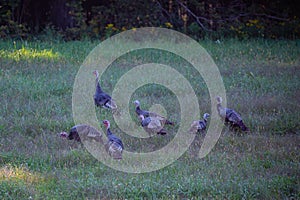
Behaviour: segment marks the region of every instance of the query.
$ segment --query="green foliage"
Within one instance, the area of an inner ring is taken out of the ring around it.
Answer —
[[[30,28],[28,27],[26,23],[20,23],[19,19],[20,20],[19,16],[16,16],[14,12],[17,11],[21,1],[19,0],[16,1],[10,0],[1,5],[0,17],[1,15],[0,22],[0,37],[3,38],[7,38],[11,37],[18,38],[26,38],[28,33],[29,33]]]
[[[157,1],[149,0],[129,1],[123,0],[115,1],[111,0],[107,2],[103,1],[89,0],[74,1],[66,0],[44,1],[32,0],[30,3],[35,6],[30,6],[28,1],[17,1],[7,0],[1,6],[0,17],[0,38],[27,38],[46,37],[50,33],[66,40],[78,40],[87,38],[98,39],[103,39],[126,30],[142,27],[159,27],[170,28],[187,34],[196,39],[209,38],[214,40],[222,38],[238,38],[242,39],[253,38],[284,38],[295,39],[299,38],[300,30],[298,9],[300,4],[295,2],[288,4],[283,4],[279,1],[266,1],[258,3],[249,0],[245,1],[181,1],[177,1],[161,0]]]
[[[25,184],[21,182],[9,181],[0,181],[0,198],[3,199],[29,199],[31,196],[32,195],[29,189]]]

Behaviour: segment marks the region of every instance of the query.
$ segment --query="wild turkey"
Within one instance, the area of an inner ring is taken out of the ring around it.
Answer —
[[[69,140],[74,140],[78,142],[79,142],[83,141],[81,140],[92,139],[103,144],[102,133],[97,130],[93,127],[85,124],[82,124],[74,126],[70,129],[69,133],[65,132],[62,132],[61,131],[60,136]]]
[[[106,127],[108,140],[106,144],[105,145],[106,150],[109,154],[109,155],[115,159],[122,159],[122,154],[124,147],[121,139],[112,133],[110,129],[110,122],[108,120],[104,120],[103,123],[105,126]]]
[[[220,97],[218,97],[216,98],[217,102],[217,109],[219,114],[221,118],[225,119],[225,123],[227,123],[231,124],[232,127],[238,127],[243,131],[249,131],[249,130],[245,125],[241,117],[237,112],[232,109],[222,107],[221,102],[222,104],[222,98]]]
[[[139,115],[139,120],[140,118],[141,125],[147,133],[151,136],[154,134],[157,134],[164,135],[168,132],[163,128],[166,121],[166,119],[158,116],[154,117],[147,117],[145,118],[143,114]]]
[[[206,112],[203,116],[203,120],[201,120],[193,121],[191,125],[190,132],[193,133],[200,132],[206,130],[207,124],[207,119],[208,119],[210,115],[207,113]]]
[[[143,118],[152,117],[164,118],[165,122],[164,124],[173,125],[175,124],[164,117],[156,113],[147,111],[146,110],[142,110],[140,107],[140,102],[137,100],[135,100],[134,103],[136,108],[135,111],[138,116],[142,115],[145,117]]]
[[[111,96],[104,92],[101,87],[99,83],[99,74],[97,70],[96,69],[93,73],[96,77],[95,84],[96,88],[94,96],[94,102],[97,107],[101,106],[101,107],[110,109],[114,110],[117,109],[117,106],[115,102],[111,97]]]

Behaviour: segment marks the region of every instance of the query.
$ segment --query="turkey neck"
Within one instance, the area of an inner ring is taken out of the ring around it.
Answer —
[[[140,106],[138,106],[136,107],[136,111],[139,115],[140,114],[142,110],[141,111]]]
[[[96,77],[95,83],[96,87],[96,93],[99,93],[103,92],[101,87],[99,83],[99,78],[97,75]]]
[[[110,131],[110,127],[107,127],[107,135],[112,135],[112,132]]]
[[[217,109],[219,113],[220,116],[224,118],[226,117],[226,108],[222,107],[221,103],[218,103],[217,105]]]
[[[220,111],[224,109],[223,108],[221,104],[222,103],[218,103],[217,105],[217,109],[220,114],[222,112]]]

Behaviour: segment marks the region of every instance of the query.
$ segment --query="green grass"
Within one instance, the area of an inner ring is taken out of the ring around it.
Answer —
[[[132,199],[151,198],[174,199],[184,198],[237,199],[300,199],[299,171],[300,159],[299,149],[300,111],[299,107],[300,97],[300,41],[251,40],[247,41],[229,40],[223,41],[219,44],[211,41],[201,41],[200,43],[210,54],[219,68],[226,88],[228,106],[237,110],[241,113],[245,122],[252,131],[247,135],[231,132],[228,128],[224,128],[222,135],[215,147],[205,158],[199,159],[196,155],[202,143],[203,137],[197,136],[187,152],[171,165],[155,172],[139,174],[129,174],[113,170],[96,160],[83,146],[72,141],[65,141],[58,137],[57,133],[74,125],[72,114],[72,97],[73,85],[77,71],[88,53],[97,45],[99,41],[51,42],[17,42],[9,41],[0,41],[0,91],[2,95],[0,99],[0,199],[66,199],[121,198]],[[111,91],[121,76],[133,67],[140,64],[154,61],[170,65],[187,77],[194,75],[190,82],[198,97],[201,111],[210,113],[210,103],[209,94],[202,77],[193,70],[186,61],[172,54],[149,49],[130,53],[119,58],[109,68],[101,82],[106,91]],[[162,103],[171,120],[180,124],[178,102],[173,93],[158,85],[147,85],[140,88],[132,95],[131,100],[139,99],[145,109],[149,109],[151,104]],[[136,139],[124,134],[113,121],[112,128],[115,133],[121,136],[128,151],[147,152],[164,146],[174,137],[171,133],[162,140],[158,138],[148,139]],[[108,118],[112,120],[111,113],[104,110],[97,110],[98,119]],[[132,104],[130,110],[133,120],[137,121]],[[179,126],[167,129],[171,132],[175,132]]]

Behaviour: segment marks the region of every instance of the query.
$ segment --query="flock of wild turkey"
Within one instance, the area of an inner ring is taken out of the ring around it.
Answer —
[[[96,140],[96,141],[104,144],[106,150],[111,157],[115,159],[122,159],[122,154],[124,147],[123,143],[121,139],[111,132],[110,127],[110,123],[108,120],[104,120],[103,123],[106,128],[107,142],[103,142],[102,135],[100,132],[93,127],[83,124],[74,126],[70,129],[69,133],[65,132],[61,132],[60,135],[61,137],[80,142],[84,138],[88,138]],[[140,124],[147,133],[151,136],[155,134],[165,135],[168,132],[164,129],[164,125],[174,125],[174,123],[170,121],[166,118],[156,113],[140,109],[140,102],[137,100],[134,101],[135,107],[135,111],[140,121]],[[238,128],[244,131],[250,131],[245,125],[241,117],[237,112],[232,109],[221,107],[222,100],[221,96],[216,98],[217,104],[217,110],[220,117],[224,120],[226,124],[230,124],[231,128]],[[114,100],[108,94],[103,91],[99,83],[99,74],[97,70],[92,73],[96,76],[95,84],[96,88],[94,96],[94,102],[97,107],[101,107],[113,110],[114,111],[118,108]],[[202,132],[206,129],[207,125],[207,121],[210,115],[207,113],[205,113],[202,120],[193,121],[189,130],[191,133]]]

